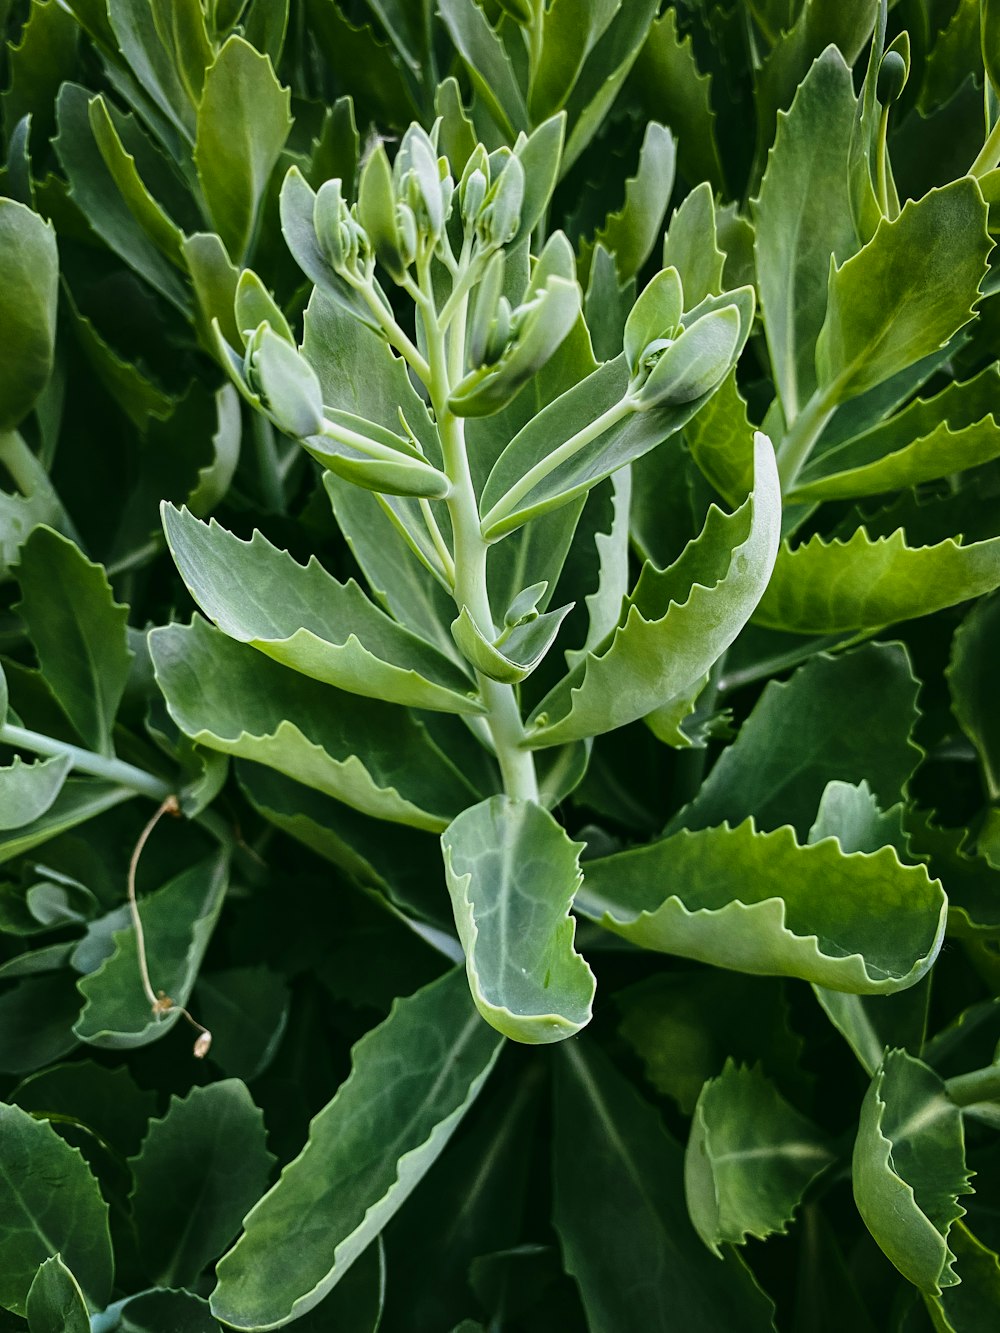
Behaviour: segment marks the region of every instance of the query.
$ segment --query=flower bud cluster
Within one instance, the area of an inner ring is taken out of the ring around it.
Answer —
[[[506,147],[488,155],[483,145],[477,145],[466,165],[458,189],[463,226],[467,233],[475,234],[484,249],[497,249],[509,243],[518,234],[525,194],[525,173],[519,157]]]

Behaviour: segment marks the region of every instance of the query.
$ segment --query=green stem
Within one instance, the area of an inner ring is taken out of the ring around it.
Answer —
[[[451,413],[448,402],[452,384],[461,378],[464,360],[466,305],[463,301],[453,315],[448,340],[432,308],[425,313],[431,374],[428,386],[436,415],[446,473],[453,486],[447,501],[452,524],[454,555],[454,601],[459,610],[465,607],[483,634],[493,640],[495,631],[487,588],[486,567],[488,546],[482,537],[478,507],[466,449],[464,420]],[[477,670],[477,682],[487,710],[486,721],[508,796],[537,801],[539,796],[533,756],[523,745],[524,729],[514,687],[495,681]]]
[[[984,143],[983,147],[970,168],[970,175],[980,178],[997,167],[1000,162],[1000,119],[998,119],[990,131]]]
[[[126,787],[159,802],[174,794],[171,785],[154,775],[116,758],[105,756],[12,724],[0,725],[0,742],[18,748],[23,748],[45,756],[69,756],[74,769]]]
[[[519,502],[526,497],[535,486],[558,467],[633,411],[634,405],[627,395],[559,446],[533,467],[512,487],[501,498],[483,518],[482,525],[484,529],[492,528],[515,509]]]
[[[285,499],[279,458],[275,440],[274,430],[270,422],[260,412],[253,412],[251,419],[251,433],[261,486],[261,494],[264,504],[269,511],[282,514],[285,506]]]
[[[984,1102],[1000,1100],[1000,1064],[994,1064],[984,1068],[948,1079],[945,1083],[946,1091],[953,1102],[962,1107]]]
[[[793,421],[777,448],[777,462],[783,493],[791,491],[802,468],[807,461],[816,443],[833,414],[836,405],[829,390],[824,391],[816,390],[801,412]]]

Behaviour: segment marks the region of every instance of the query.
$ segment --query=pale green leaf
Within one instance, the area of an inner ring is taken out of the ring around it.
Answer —
[[[819,1129],[785,1100],[771,1081],[757,1068],[740,1067],[729,1060],[720,1075],[704,1084],[695,1109],[685,1157],[685,1193],[693,1224],[706,1245],[719,1256],[721,1243],[743,1244],[750,1237],[761,1239],[775,1233],[785,1233],[807,1187],[834,1159]]]
[[[206,73],[203,96],[198,106],[194,160],[211,218],[229,253],[238,261],[244,257],[254,236],[260,203],[272,172],[291,129],[290,93],[279,84],[269,59],[237,35],[229,38]]]
[[[50,1126],[17,1107],[0,1104],[0,1305],[24,1316],[28,1294],[40,1264],[58,1253],[74,1274],[92,1309],[103,1309],[111,1292],[113,1266],[107,1204],[79,1151],[65,1143]]]
[[[666,127],[651,121],[646,128],[640,151],[639,164],[635,175],[626,181],[624,201],[620,209],[610,214],[596,232],[592,243],[585,243],[581,255],[581,281],[585,281],[590,268],[591,255],[596,244],[602,244],[614,258],[619,280],[622,284],[637,274],[651,254],[658,238],[673,186],[676,150],[674,137]],[[692,309],[707,293],[688,293],[685,287],[686,305]]]
[[[90,1318],[86,1300],[73,1274],[57,1253],[40,1265],[29,1290],[26,1305],[29,1333],[90,1333]]]
[[[873,854],[843,852],[833,837],[812,845],[799,845],[791,827],[757,833],[752,818],[739,825],[680,832],[651,844],[586,862],[584,885],[575,899],[578,911],[639,946],[756,974],[796,976],[834,989],[863,994],[888,994],[915,984],[931,966],[943,941],[947,904],[939,881],[931,880],[923,866],[902,865],[894,849],[886,847]]]
[[[151,1120],[139,1153],[129,1161],[134,1182],[130,1200],[139,1253],[147,1274],[158,1287],[194,1286],[204,1267],[227,1246],[239,1229],[242,1218],[265,1191],[274,1159],[266,1149],[263,1117],[243,1083],[232,1078],[192,1090],[184,1099],[172,1097],[163,1118]]]
[[[952,539],[930,546],[908,547],[903,528],[873,540],[862,527],[848,539],[826,541],[818,534],[793,550],[786,541],[779,551],[769,585],[754,614],[755,623],[802,634],[826,634],[875,629],[928,614],[1000,587],[1000,537],[963,545]]]
[[[512,141],[518,130],[528,130],[528,114],[523,95],[505,47],[475,0],[440,0],[438,11],[451,39],[467,70],[473,85],[484,106],[503,134]]]
[[[816,347],[816,371],[821,392],[831,401],[841,401],[876,386],[944,345],[972,317],[992,244],[986,229],[987,208],[974,178],[964,177],[906,204],[896,220],[882,220],[869,244],[839,267],[831,260],[827,313]]]
[[[100,965],[77,983],[86,1003],[74,1027],[75,1036],[93,1046],[115,1050],[131,1049],[158,1039],[181,1019],[180,1009],[188,1003],[199,968],[221,910],[228,881],[228,866],[222,854],[181,871],[161,888],[141,898],[139,904],[150,979],[156,993],[164,992],[175,1004],[160,1015],[154,1015],[143,989],[135,933],[131,926],[113,933],[113,949]]]
[[[537,121],[558,111],[566,102],[586,60],[621,6],[623,0],[594,0],[582,10],[571,0],[553,0],[541,11],[539,26],[540,43],[533,55],[528,96],[528,109],[533,120]]]
[[[725,256],[719,247],[714,196],[710,184],[705,180],[687,195],[674,213],[664,240],[662,261],[664,269],[674,267],[681,278],[685,304],[690,307],[698,304],[707,297],[721,295],[723,288],[723,271]]]
[[[566,1269],[578,1282],[591,1333],[618,1333],[627,1328],[641,1328],[644,1333],[677,1333],[678,1329],[769,1333],[773,1329],[771,1304],[737,1255],[728,1250],[720,1264],[700,1243],[683,1203],[683,1152],[664,1128],[661,1116],[640,1095],[633,1083],[617,1072],[595,1043],[584,1040],[561,1046],[555,1085],[554,1220]]]
[[[49,528],[38,527],[21,549],[18,573],[22,596],[18,610],[28,627],[43,674],[79,735],[89,747],[109,756],[113,751],[111,735],[133,656],[126,639],[127,607],[115,602],[104,567],[89,561],[72,541]]]
[[[30,209],[12,199],[0,198],[0,323],[4,330],[4,354],[0,362],[0,433],[15,428],[34,406],[52,373],[56,325],[59,267],[55,229]]]
[[[484,1023],[470,1001],[464,976],[456,969],[410,997],[396,1002],[387,1019],[361,1039],[353,1049],[352,1071],[332,1101],[313,1120],[307,1145],[247,1217],[243,1237],[218,1266],[218,1284],[211,1300],[214,1315],[237,1329],[274,1329],[287,1324],[319,1304],[404,1202],[436,1159],[481,1088],[499,1054],[501,1039]]]
[[[786,420],[790,423],[816,387],[815,347],[825,316],[831,254],[841,263],[858,248],[845,180],[856,104],[850,70],[839,51],[832,46],[816,61],[797,93],[789,111],[778,115],[777,134],[753,213],[757,279],[763,320],[774,377]]]
[[[164,505],[161,511],[171,553],[194,599],[209,618],[231,638],[250,645],[296,671],[351,692],[406,705],[455,712],[482,712],[472,679],[431,646],[374,605],[353,581],[343,584],[331,577],[313,557],[304,568],[256,531],[251,542],[242,541],[215,523],[200,524],[185,511]]]
[[[590,1021],[596,982],[588,965],[572,946],[576,927],[569,910],[582,877],[578,861],[579,846],[572,842],[550,814],[535,803],[498,796],[462,812],[442,836],[446,875],[474,1001],[484,1018],[507,1037],[534,1045],[558,1041],[575,1034]]]
[[[27,763],[17,756],[11,765],[0,769],[0,830],[19,829],[44,815],[54,803],[72,767],[72,761],[64,755]]]
[[[713,507],[701,535],[666,572],[646,565],[636,588],[623,605],[618,625],[536,708],[529,725],[529,743],[542,747],[597,734],[644,716],[682,694],[698,681],[732,642],[749,617],[767,584],[779,538],[780,497],[773,453],[769,441],[759,435],[756,452],[755,489],[742,507],[730,516]]]
[[[748,418],[747,405],[738,387],[734,368],[705,405],[683,429],[684,440],[693,458],[710,483],[731,503],[737,504],[752,487],[755,431]]]
[[[46,812],[31,823],[0,837],[0,865],[136,796],[133,789],[101,781],[69,778],[64,784],[55,800]]]
[[[855,1201],[864,1220],[879,1246],[905,1277],[930,1296],[961,1281],[952,1266],[955,1258],[948,1245],[949,1230],[965,1211],[957,1197],[972,1192],[966,1167],[961,1110],[948,1098],[943,1082],[928,1066],[901,1051],[889,1051],[868,1089],[861,1111],[852,1169]]]

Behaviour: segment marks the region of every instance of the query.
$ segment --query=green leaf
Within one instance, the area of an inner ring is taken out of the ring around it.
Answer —
[[[935,351],[972,318],[992,243],[986,231],[986,206],[975,180],[967,176],[930,192],[918,201],[909,200],[896,220],[882,219],[870,243],[839,267],[831,261],[827,313],[816,347],[816,369],[820,390],[829,401],[842,401],[877,385]]]
[[[145,429],[151,417],[163,418],[169,416],[175,405],[174,400],[141,371],[135,364],[121,356],[99,332],[94,323],[80,312],[68,287],[63,288],[74,334],[92,369],[107,390],[134,424],[141,430]]]
[[[192,1090],[185,1099],[172,1098],[162,1119],[152,1120],[140,1151],[130,1162],[134,1183],[131,1199],[139,1253],[146,1271],[158,1287],[193,1286],[205,1266],[223,1250],[238,1231],[243,1217],[266,1190],[274,1158],[266,1149],[263,1117],[243,1083],[230,1079]]]
[[[721,1257],[721,1243],[743,1244],[751,1236],[761,1239],[775,1233],[786,1233],[795,1210],[812,1181],[832,1162],[833,1156],[817,1127],[784,1099],[771,1081],[757,1068],[745,1068],[728,1061],[720,1076],[705,1083],[695,1109],[685,1160],[685,1191],[692,1222],[708,1248]]]
[[[120,1050],[136,1048],[160,1037],[181,1018],[180,1008],[187,1004],[203,957],[219,915],[228,881],[228,866],[222,854],[184,869],[158,890],[140,899],[139,906],[151,982],[157,994],[164,992],[175,1004],[162,1015],[154,1016],[142,987],[135,932],[131,926],[113,933],[114,948],[97,969],[79,980],[78,987],[86,1002],[74,1029],[78,1039],[100,1048]]]
[[[290,94],[276,79],[270,60],[237,35],[229,38],[206,73],[203,96],[198,106],[194,159],[211,218],[229,253],[238,261],[246,255],[254,235],[262,196],[291,128]]]
[[[772,1329],[772,1306],[740,1259],[729,1250],[721,1264],[705,1250],[692,1227],[683,1203],[683,1154],[666,1132],[660,1117],[592,1042],[565,1043],[557,1066],[555,1089],[554,1218],[566,1268],[579,1285],[591,1333],[617,1333],[627,1327],[640,1327],[650,1333],[671,1333],[680,1328],[693,1330],[738,1329],[743,1333],[765,1333]]]
[[[949,1246],[955,1254],[962,1281],[958,1285],[945,1288],[938,1298],[929,1298],[937,1327],[944,1333],[987,1333],[1000,1311],[1000,1262],[995,1252],[980,1242],[961,1221],[952,1224],[948,1237]]]
[[[17,756],[9,767],[0,768],[0,829],[18,829],[44,815],[54,803],[72,767],[72,761],[66,756],[54,756],[27,764]]]
[[[634,591],[624,603],[617,627],[537,706],[529,723],[528,738],[532,746],[546,746],[598,734],[640,718],[680,695],[701,678],[735,638],[757,604],[769,576],[779,536],[780,496],[772,449],[765,437],[758,435],[754,492],[733,516],[713,508],[700,536],[666,572],[647,565]]]
[[[715,202],[711,187],[706,180],[687,195],[672,216],[663,244],[663,268],[675,267],[681,279],[685,302],[689,306],[695,306],[708,297],[721,295],[724,289],[723,279],[724,253],[719,249]]]
[[[540,12],[538,21],[540,44],[533,56],[527,106],[533,120],[539,120],[559,110],[565,103],[588,56],[606,30],[621,5],[621,0],[597,0],[582,11],[569,0],[553,0]]]
[[[108,1207],[79,1151],[65,1143],[48,1124],[38,1121],[16,1106],[0,1105],[0,1306],[25,1316],[28,1294],[40,1263],[58,1254],[75,1275],[92,1309],[104,1309],[111,1291],[113,1263],[108,1225]]]
[[[79,735],[89,747],[107,756],[113,753],[111,733],[133,659],[125,632],[128,608],[115,602],[104,567],[89,561],[72,541],[49,528],[38,527],[21,549],[18,573],[22,596],[18,609],[28,627],[43,674]]]
[[[979,602],[961,624],[954,637],[947,675],[953,711],[963,730],[975,746],[982,768],[991,802],[1000,798],[1000,722],[992,689],[991,664],[995,662],[1000,638],[1000,598],[994,597]]]
[[[763,319],[774,378],[786,419],[790,424],[816,387],[815,348],[825,315],[831,255],[841,264],[856,251],[857,241],[845,180],[856,105],[850,70],[839,51],[830,46],[813,65],[787,113],[779,112],[776,137],[753,212],[757,278]]]
[[[76,1279],[57,1254],[44,1261],[39,1267],[27,1295],[26,1309],[29,1333],[90,1333],[90,1318],[85,1298]]]
[[[796,976],[838,990],[862,994],[889,994],[915,984],[931,967],[943,940],[947,903],[939,882],[929,878],[925,867],[903,865],[892,847],[873,853],[844,853],[833,837],[812,845],[800,845],[790,827],[759,833],[750,818],[739,825],[680,832],[647,845],[586,862],[584,884],[575,901],[578,911],[639,946],[756,974]]]
[[[65,79],[72,77],[77,60],[79,27],[67,9],[53,0],[32,0],[19,40],[7,45],[8,82],[0,100],[8,145],[12,139],[17,125],[26,115],[31,117],[30,134],[36,145],[47,143],[53,128],[53,108],[58,88]]]
[[[107,0],[108,15],[121,54],[125,57],[143,94],[151,98],[181,135],[190,141],[194,136],[195,109],[202,94],[206,68],[211,61],[212,49],[207,33],[205,14],[198,0],[155,0],[137,7],[124,0]]]
[[[960,1195],[972,1192],[966,1167],[961,1111],[948,1097],[941,1079],[926,1065],[901,1051],[889,1051],[868,1090],[861,1111],[852,1167],[855,1200],[863,1219],[881,1249],[910,1282],[929,1295],[939,1295],[942,1289],[960,1281],[952,1266],[955,1258],[948,1245],[950,1227],[966,1210],[957,1202]]]
[[[317,1305],[395,1213],[439,1155],[488,1076],[502,1044],[468,1001],[465,979],[457,969],[408,998],[395,1003],[389,1017],[354,1046],[352,1072],[330,1104],[313,1120],[308,1144],[246,1219],[244,1236],[218,1266],[218,1285],[211,1300],[214,1315],[237,1329],[279,1328]],[[379,1110],[373,1134],[373,1109]]]
[[[520,129],[529,129],[528,112],[509,57],[502,42],[475,0],[440,0],[438,11],[454,46],[466,67],[473,85],[484,106],[502,133],[511,141]]]
[[[643,456],[685,425],[705,404],[731,367],[722,366],[706,391],[687,401],[650,406],[645,411],[631,411],[624,401],[631,373],[623,355],[604,365],[547,406],[516,435],[497,460],[484,488],[481,502],[483,536],[494,542],[524,523],[577,497],[623,466]],[[753,312],[752,290],[748,288],[710,299],[683,317],[688,325],[723,308],[738,309],[741,329],[729,359],[734,365],[748,336]],[[552,466],[550,456],[579,436],[583,438],[569,454]],[[534,479],[533,468],[541,467],[544,474]],[[685,344],[680,338],[673,345],[679,349]]]
[[[498,796],[464,811],[442,836],[446,875],[457,927],[466,955],[466,968],[474,1001],[485,1020],[506,1036],[532,1045],[558,1041],[575,1034],[590,1021],[596,982],[587,963],[573,948],[575,924],[569,910],[582,878],[578,860],[579,845],[572,842],[550,814],[535,803]]]
[[[0,319],[5,331],[5,353],[0,364],[0,431],[13,430],[32,409],[52,374],[56,325],[59,266],[55,229],[30,209],[12,199],[0,198]]]
[[[56,799],[46,812],[31,823],[0,838],[0,865],[93,818],[136,795],[133,789],[99,781],[69,778],[64,784]]]
[[[159,1333],[168,1327],[172,1333],[220,1333],[219,1325],[211,1316],[207,1301],[187,1291],[161,1291],[143,1293],[129,1299],[121,1304],[120,1322],[115,1329],[115,1333]]]
[[[232,968],[199,976],[194,1000],[200,1019],[213,1035],[211,1059],[227,1075],[250,1081],[261,1074],[272,1061],[286,1030],[290,997],[288,987],[283,977],[263,966]]]
[[[195,619],[190,626],[171,625],[152,631],[149,640],[156,676],[174,722],[193,740],[215,750],[264,763],[367,814],[440,833],[468,800],[470,787],[431,741],[420,724],[394,706],[347,695],[297,674]]]
[[[661,231],[663,220],[673,187],[676,150],[674,137],[666,127],[651,121],[646,128],[641,146],[637,173],[626,181],[624,202],[620,210],[609,214],[604,223],[597,231],[592,242],[585,243],[581,256],[581,281],[585,281],[590,268],[590,257],[596,245],[601,244],[613,255],[619,279],[622,284],[637,274],[651,254]],[[688,306],[693,308],[706,294],[686,293]],[[565,11],[568,7],[564,0],[559,7]]]
[[[63,969],[48,975],[28,976],[4,991],[0,998],[0,1070],[7,1073],[25,1074],[63,1057],[78,1044],[72,1028],[80,1009],[80,998],[73,985],[73,976]]]
[[[190,296],[183,279],[136,219],[105,161],[91,126],[90,109],[92,99],[87,90],[73,83],[65,83],[60,90],[57,103],[58,133],[54,146],[69,183],[70,197],[108,248],[185,315],[190,308]],[[136,132],[131,117],[113,118],[115,127],[134,156]],[[132,136],[125,135],[127,126],[132,126]]]
[[[490,640],[480,631],[465,606],[452,625],[452,634],[467,660],[478,670],[492,679],[509,684],[517,683],[527,678],[541,662],[553,644],[564,620],[572,608],[570,604],[513,627],[501,639]]]
[[[771,580],[754,616],[756,623],[801,634],[827,634],[874,630],[925,615],[1000,587],[1000,537],[964,545],[952,538],[931,546],[909,547],[903,528],[873,539],[860,527],[846,540],[826,540],[817,534],[793,550],[786,541],[779,550]]]
[[[172,555],[198,606],[231,638],[250,645],[296,671],[351,692],[411,706],[457,712],[483,712],[472,679],[415,634],[401,626],[373,604],[353,581],[341,585],[313,557],[305,568],[256,532],[250,542],[241,541],[214,522],[201,525],[185,511],[163,506],[163,522]]]
[[[797,670],[787,682],[769,682],[734,743],[723,752],[694,800],[674,818],[667,830],[708,828],[726,821],[734,825],[753,815],[759,828],[769,830],[790,823],[804,842],[828,783],[836,779],[851,783],[868,782],[881,808],[892,808],[923,753],[909,738],[917,718],[916,704],[918,685],[905,652],[899,644],[865,646],[835,657],[820,653]]]
[[[710,181],[710,189],[724,190],[724,175],[716,134],[716,118],[712,103],[712,78],[701,71],[694,53],[691,33],[686,33],[682,38],[678,30],[678,11],[671,6],[654,20],[635,64],[633,81],[647,116],[672,126],[678,133],[678,162],[686,181]]]
[[[68,1128],[67,1121],[82,1124],[124,1157],[135,1153],[138,1149],[149,1119],[156,1107],[156,1093],[140,1089],[124,1067],[110,1068],[85,1059],[72,1062],[51,1066],[23,1080],[11,1094],[9,1100],[40,1119],[52,1119],[57,1130],[61,1124]]]
[[[737,504],[752,487],[755,431],[748,418],[747,405],[738,387],[734,368],[704,406],[684,428],[683,438],[691,455],[709,482],[732,504]]]

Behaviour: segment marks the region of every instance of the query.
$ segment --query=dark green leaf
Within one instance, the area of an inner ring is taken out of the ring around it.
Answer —
[[[55,1255],[41,1264],[28,1292],[26,1308],[30,1333],[90,1333],[90,1319],[85,1298],[74,1276],[63,1263],[59,1255]]]
[[[12,199],[0,198],[0,319],[5,331],[5,352],[0,364],[0,432],[13,430],[33,408],[52,373],[56,323],[59,262],[54,228],[24,205]]]

